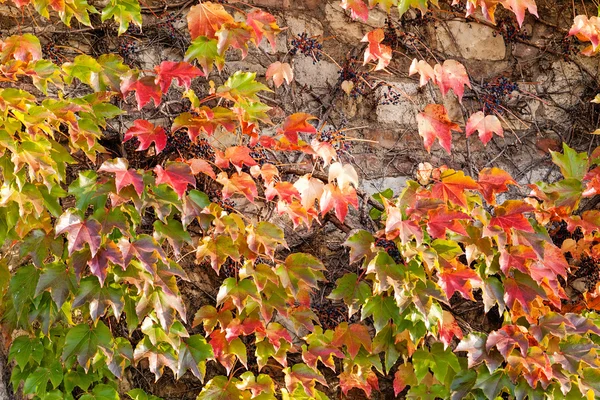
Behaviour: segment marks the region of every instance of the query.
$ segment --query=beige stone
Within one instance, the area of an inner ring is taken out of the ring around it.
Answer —
[[[494,36],[494,29],[485,25],[471,22],[451,21],[437,24],[436,35],[438,49],[443,52],[449,55],[468,59],[481,60],[492,60],[496,61],[503,60],[506,55],[506,47],[503,39],[501,35]]]
[[[322,36],[324,31],[323,30],[323,26],[320,21],[307,15],[300,15],[298,16],[293,16],[287,17],[285,21],[287,28],[288,38],[291,40],[299,34],[306,32],[309,37],[318,36]]]
[[[362,21],[353,21],[350,17],[349,13],[345,12],[337,2],[332,3],[328,3],[325,8],[325,18],[329,25],[332,34],[340,41],[350,43],[354,43],[361,40],[368,32],[374,29],[384,27],[387,14],[379,9],[370,10],[368,19],[366,23]]]
[[[335,85],[339,77],[339,68],[334,64],[328,61],[322,60],[313,65],[313,58],[300,55],[300,56],[295,57],[292,65],[294,70],[295,77],[294,78],[297,83],[301,85],[306,85],[314,89],[319,88],[326,88]]]

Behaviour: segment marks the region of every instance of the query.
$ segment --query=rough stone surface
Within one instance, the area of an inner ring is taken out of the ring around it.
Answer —
[[[301,85],[306,85],[315,89],[323,89],[335,85],[339,77],[339,68],[334,64],[325,60],[321,60],[313,64],[313,59],[309,57],[301,57],[299,58],[295,58],[293,65],[295,74],[295,81]]]
[[[495,30],[485,25],[471,22],[452,21],[436,24],[436,37],[439,50],[454,56],[467,59],[496,61],[503,60],[506,56],[506,48],[503,37],[498,34],[494,35]]]

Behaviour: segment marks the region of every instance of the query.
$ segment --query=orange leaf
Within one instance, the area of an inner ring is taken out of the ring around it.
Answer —
[[[268,79],[273,78],[274,83],[276,87],[280,87],[283,83],[285,79],[288,85],[293,81],[293,72],[291,67],[289,63],[283,63],[276,61],[269,66],[266,72],[266,78]]]
[[[267,12],[260,10],[254,10],[247,15],[246,20],[247,25],[253,28],[256,39],[256,43],[259,44],[262,40],[264,34],[271,46],[274,51],[276,47],[275,37],[281,30],[277,24],[275,17]]]
[[[418,73],[420,76],[420,86],[426,85],[428,81],[433,80],[435,83],[435,75],[434,70],[426,61],[422,60],[418,61],[415,57],[413,60],[409,70],[409,76],[411,76]]]
[[[323,193],[319,201],[321,212],[323,216],[332,209],[335,209],[335,216],[342,222],[344,221],[348,211],[348,204],[354,206],[357,210],[358,206],[358,201],[356,192],[354,188],[348,187],[343,191],[338,187],[332,184],[327,184],[324,188]]]
[[[293,144],[298,144],[298,133],[306,133],[313,134],[317,132],[315,127],[308,122],[317,118],[307,113],[296,113],[287,117],[284,122],[282,129],[282,131],[286,138]]]
[[[473,287],[479,287],[482,283],[481,279],[474,270],[463,266],[461,266],[453,270],[444,270],[439,275],[439,284],[449,300],[452,297],[454,293],[458,291],[465,299],[474,300],[472,292]]]
[[[187,89],[189,89],[192,79],[199,76],[204,76],[204,73],[196,67],[186,62],[163,61],[160,65],[155,67],[155,70],[157,74],[155,82],[159,85],[163,93],[167,92],[171,84],[174,78],[179,86],[183,86]]]
[[[511,184],[513,185],[517,185],[516,181],[504,170],[495,167],[493,168],[486,168],[480,171],[478,183],[480,187],[480,190],[487,202],[493,205],[495,204],[495,195],[498,193],[502,193],[508,191],[507,185]]]
[[[480,139],[485,146],[492,138],[494,132],[499,136],[503,138],[503,129],[499,120],[496,116],[492,115],[485,116],[484,112],[480,111],[470,116],[466,126],[466,136],[469,137],[477,130]]]
[[[441,65],[437,64],[434,68],[435,78],[436,84],[438,85],[443,96],[445,96],[450,89],[452,89],[461,103],[464,92],[464,84],[470,88],[471,86],[467,72],[464,66],[460,63],[454,60],[447,60]]]
[[[226,199],[230,198],[234,194],[243,194],[252,203],[254,199],[258,194],[256,184],[250,175],[244,172],[241,172],[228,177],[226,172],[222,172],[218,175],[216,180],[224,186],[222,190],[223,198]]]
[[[462,132],[461,131],[460,127],[449,119],[446,109],[443,105],[430,104],[425,107],[424,112],[418,113],[417,118],[419,135],[424,138],[424,145],[429,153],[435,140],[437,139],[442,147],[450,154],[451,152],[452,131]]]
[[[191,40],[195,39],[200,36],[205,36],[211,39],[216,38],[216,33],[225,23],[234,23],[233,17],[226,11],[222,5],[210,2],[203,2],[199,4],[191,7],[187,15],[188,28],[190,32]]]
[[[194,159],[189,159],[185,161],[190,167],[193,175],[196,175],[200,173],[203,173],[213,179],[216,179],[216,176],[210,164],[206,161],[202,159],[192,158]]]
[[[579,15],[575,17],[574,22],[569,32],[569,36],[575,35],[579,40],[584,41],[590,41],[592,44],[592,48],[594,52],[600,43],[600,18],[593,16],[589,18],[585,15]]]
[[[508,233],[512,229],[520,230],[526,232],[534,232],[533,228],[524,214],[525,213],[534,211],[533,207],[523,201],[515,200],[509,200],[504,202],[501,206],[495,208],[495,217],[491,218],[489,225],[492,226],[498,226]]]
[[[476,182],[472,178],[465,176],[464,172],[448,169],[441,174],[440,181],[435,184],[432,189],[432,193],[435,198],[443,199],[446,202],[450,201],[455,204],[460,205],[466,208],[467,204],[465,190],[475,190],[479,188]]]
[[[356,19],[361,18],[365,23],[368,19],[368,15],[369,13],[367,5],[361,0],[342,0],[341,7],[346,10],[350,10],[352,19]]]
[[[367,42],[368,46],[365,52],[363,65],[365,65],[371,61],[378,61],[375,71],[384,69],[388,66],[392,58],[392,48],[382,43],[385,37],[385,32],[381,29],[377,29],[366,34],[362,40],[362,42]]]
[[[131,91],[135,91],[135,95],[138,105],[138,109],[141,109],[153,99],[155,106],[159,105],[161,101],[162,93],[160,86],[155,83],[155,77],[151,76],[145,76],[145,77],[138,79],[131,77],[124,79],[121,84],[121,91],[124,97]]]

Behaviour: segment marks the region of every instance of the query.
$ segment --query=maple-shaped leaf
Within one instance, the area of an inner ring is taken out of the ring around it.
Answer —
[[[463,207],[467,208],[467,202],[465,190],[475,190],[479,188],[478,184],[471,178],[465,175],[464,172],[448,169],[441,174],[438,182],[433,186],[432,191],[433,196],[437,198],[442,199],[446,202],[450,201],[450,202]]]
[[[486,347],[487,335],[480,332],[472,332],[463,338],[454,351],[463,351],[467,352],[468,367],[471,368],[485,361],[489,369],[494,370],[504,361],[501,355],[494,349],[490,354]]]
[[[481,192],[488,203],[495,205],[496,194],[508,191],[507,185],[511,184],[513,185],[517,185],[516,181],[511,177],[509,173],[499,168],[493,167],[491,168],[485,168],[480,171],[478,182]]]
[[[236,168],[239,174],[240,173],[244,165],[252,167],[258,164],[251,155],[252,150],[246,146],[233,146],[226,149],[224,154],[219,150],[215,150],[215,165],[220,168],[225,169],[229,168],[229,163],[233,164]]]
[[[434,70],[426,61],[422,60],[418,60],[414,58],[409,69],[409,76],[411,76],[418,73],[420,77],[420,86],[424,86],[431,80],[435,81],[435,75]]]
[[[595,51],[600,43],[600,20],[597,16],[593,16],[589,18],[587,15],[576,15],[573,24],[569,31],[569,36],[575,35],[579,40],[584,41],[590,41],[592,44],[592,50]]]
[[[119,317],[124,309],[123,290],[115,287],[115,285],[108,285],[100,286],[97,277],[89,276],[82,279],[79,283],[75,298],[73,299],[72,306],[75,309],[84,305],[89,308],[90,317],[95,321],[105,315],[109,306],[116,318]],[[130,312],[135,315],[135,310]]]
[[[366,34],[362,40],[362,42],[368,43],[367,49],[365,51],[363,65],[367,64],[371,61],[377,61],[377,65],[374,70],[376,71],[384,69],[388,66],[392,58],[392,48],[382,43],[385,38],[385,32],[381,29],[377,29]]]
[[[322,159],[325,167],[329,165],[333,159],[337,159],[337,153],[334,147],[331,143],[327,142],[321,142],[314,138],[311,142],[311,147],[316,155]]]
[[[9,59],[13,58],[19,61],[28,62],[40,60],[42,57],[42,49],[38,38],[34,34],[26,33],[22,35],[14,35],[7,38],[3,41],[0,41],[0,60],[4,65]]]
[[[191,84],[191,80],[199,76],[205,76],[201,70],[187,62],[183,61],[184,62],[163,61],[161,64],[155,67],[156,77],[155,81],[159,86],[162,92],[163,93],[167,93],[171,85],[173,79],[175,79],[178,85],[189,89]]]
[[[226,82],[217,89],[217,95],[235,102],[241,102],[245,101],[252,102],[256,102],[260,101],[257,95],[258,92],[263,91],[271,91],[268,87],[261,83],[256,81],[256,72],[247,72],[237,71],[228,78]]]
[[[435,81],[444,97],[451,88],[458,98],[461,103],[464,92],[464,86],[471,88],[471,86],[467,72],[464,65],[454,60],[447,60],[441,65],[437,64],[434,68],[435,77]]]
[[[530,339],[525,328],[515,325],[506,325],[500,329],[492,332],[489,334],[486,342],[486,348],[488,353],[492,347],[496,347],[502,356],[507,359],[514,349],[518,347],[523,357],[526,357],[528,352]],[[535,343],[532,339],[532,344]]]
[[[83,249],[86,243],[89,245],[90,251],[94,257],[100,247],[101,239],[100,233],[101,225],[96,219],[89,218],[85,221],[81,216],[68,209],[58,220],[56,224],[55,231],[57,236],[66,232],[68,241],[68,249],[70,256],[73,252]]]
[[[343,223],[345,219],[348,211],[348,205],[352,205],[356,209],[358,209],[358,200],[356,192],[354,188],[350,187],[347,188],[342,191],[340,188],[332,184],[327,184],[324,188],[322,195],[319,201],[322,216],[334,208],[336,217]]]
[[[283,371],[285,375],[285,381],[286,387],[289,392],[293,393],[298,386],[301,385],[305,392],[310,398],[314,398],[316,393],[315,386],[316,382],[328,387],[327,382],[323,376],[318,370],[314,370],[305,364],[299,363],[292,367],[285,368]]]
[[[148,337],[144,337],[137,345],[134,352],[134,359],[136,362],[147,357],[150,371],[155,374],[155,381],[157,381],[162,375],[165,366],[169,368],[176,374],[177,372],[177,358],[172,347],[161,344],[153,345]]]
[[[187,50],[184,59],[184,61],[197,60],[203,71],[206,77],[213,70],[213,63],[216,64],[218,70],[220,71],[223,69],[225,62],[224,56],[220,55],[217,48],[217,39],[210,39],[204,36],[200,36],[193,40]]]
[[[193,175],[198,175],[196,174],[202,173],[216,180],[216,176],[212,167],[206,160],[195,158],[187,159],[186,162],[190,167]]]
[[[145,235],[141,235],[131,242],[123,237],[119,240],[118,245],[123,255],[124,265],[128,266],[134,256],[135,256],[150,273],[155,273],[155,266],[159,260],[165,262],[167,257],[165,253],[155,240],[151,236]]]
[[[514,385],[510,380],[507,374],[502,370],[498,370],[492,373],[486,368],[478,368],[478,375],[474,387],[482,390],[486,398],[490,399],[494,399],[502,393],[506,389],[511,390]]]
[[[158,185],[165,183],[174,189],[181,199],[186,191],[188,184],[195,188],[196,186],[196,181],[192,173],[190,166],[184,163],[178,162],[171,162],[166,164],[166,168],[164,168],[160,165],[158,165],[153,169],[157,176],[156,183]]]
[[[295,297],[299,290],[299,283],[303,283],[310,288],[316,288],[319,281],[325,280],[324,276],[322,272],[325,268],[319,260],[309,254],[301,253],[294,253],[287,257],[284,264],[281,264],[277,267],[276,272],[280,279],[283,287],[289,289]]]
[[[157,106],[161,103],[162,93],[160,86],[155,83],[155,76],[145,76],[138,79],[134,77],[125,78],[122,82],[120,90],[125,97],[129,92],[134,91],[139,111],[152,100],[154,101],[154,105]]]
[[[438,331],[440,339],[446,348],[450,345],[454,337],[460,340],[463,338],[463,333],[461,329],[453,315],[449,312],[444,310],[442,318],[438,322]]]
[[[97,253],[88,263],[90,268],[90,272],[98,278],[101,286],[102,286],[106,278],[109,260],[113,264],[121,266],[124,269],[126,269],[123,256],[118,246],[113,242],[108,241],[105,245],[101,247]]]
[[[227,259],[228,256],[235,260],[239,260],[239,250],[229,235],[217,235],[216,238],[206,236],[198,247],[196,253],[196,257],[199,261],[206,257],[210,258],[212,267],[218,275],[221,266]]]
[[[79,364],[87,372],[89,368],[91,360],[100,349],[110,350],[111,344],[113,338],[110,330],[102,321],[98,321],[96,325],[91,326],[86,323],[79,324],[69,329],[66,334],[62,355],[62,360],[66,362],[69,357],[75,355]]]
[[[362,345],[362,347],[369,352],[371,351],[371,338],[367,327],[360,323],[349,324],[346,322],[342,322],[335,329],[331,344],[338,347],[345,346],[349,354],[352,358],[356,357]]]
[[[204,2],[191,7],[187,14],[188,28],[192,39],[195,39],[201,36],[211,39],[216,38],[216,33],[225,23],[234,23],[234,19],[224,8],[221,4],[210,2]]]
[[[531,308],[531,304],[535,299],[539,297],[543,299],[547,298],[546,293],[530,276],[514,270],[513,274],[514,278],[506,278],[504,281],[505,292],[504,299],[507,306],[513,308],[516,302],[518,301],[525,312],[530,314]]]
[[[239,379],[233,377],[229,379],[227,376],[217,375],[206,383],[203,387],[201,392],[199,393],[198,398],[205,400],[237,400],[242,397],[242,393],[237,386]]]
[[[228,176],[226,172],[222,172],[216,177],[217,182],[223,185],[222,193],[225,200],[235,194],[242,194],[251,202],[253,202],[255,197],[259,194],[255,182],[250,175],[244,172],[235,173],[230,176]]]
[[[227,50],[231,47],[236,48],[242,51],[242,58],[246,58],[248,51],[248,43],[254,42],[254,30],[243,22],[224,23],[219,30],[215,34],[218,40],[217,43],[217,49],[220,55],[224,55]]]
[[[314,370],[317,370],[318,361],[320,361],[327,367],[334,371],[335,371],[335,367],[334,356],[341,359],[345,357],[344,353],[340,350],[338,346],[332,344],[333,335],[333,331],[328,330],[324,333],[321,327],[317,326],[314,331],[306,337],[306,343],[308,344],[302,346],[302,359],[308,366]]]
[[[336,288],[332,290],[328,298],[334,300],[343,300],[348,307],[348,314],[352,315],[359,310],[366,300],[366,299],[372,295],[371,287],[364,281],[360,280],[356,274],[352,273],[348,273],[336,281]]]
[[[361,260],[365,257],[367,262],[371,260],[374,254],[371,246],[375,241],[374,236],[369,232],[364,230],[360,230],[352,235],[344,242],[344,246],[350,247],[350,264]]]
[[[529,275],[529,264],[533,261],[538,259],[536,252],[529,246],[521,245],[516,246],[509,246],[505,249],[501,249],[499,261],[500,267],[503,273],[508,277],[510,268],[513,268]]]
[[[537,8],[535,0],[500,0],[500,3],[506,8],[511,10],[516,16],[520,28],[524,21],[526,9],[532,14],[538,17]]]
[[[136,1],[132,0],[111,0],[102,11],[101,18],[102,22],[112,18],[119,24],[118,35],[121,35],[127,31],[131,22],[132,22],[140,28],[142,28],[142,20],[140,4]],[[64,8],[64,1],[63,6]]]
[[[134,121],[133,126],[126,131],[123,141],[125,142],[135,137],[139,142],[139,147],[135,150],[140,151],[148,149],[153,141],[155,144],[156,152],[159,153],[164,149],[167,143],[167,137],[164,128],[160,126],[156,126],[147,120],[138,120],[140,119]]]
[[[324,190],[324,185],[322,181],[311,176],[311,174],[307,174],[299,178],[294,184],[294,186],[298,191],[300,193],[302,206],[308,210],[314,208],[315,204],[315,200],[320,199]]]
[[[512,229],[528,232],[534,232],[530,223],[524,214],[533,211],[533,207],[523,201],[517,200],[507,200],[502,205],[495,207],[495,216],[491,218],[489,226],[498,226],[506,232],[508,232]]]
[[[444,106],[435,104],[430,104],[425,107],[425,110],[417,115],[418,130],[419,134],[424,140],[424,145],[429,153],[436,138],[440,144],[449,154],[451,153],[452,131],[462,132],[459,126],[451,121]]]
[[[204,380],[205,369],[207,360],[213,357],[212,347],[207,343],[205,338],[201,335],[194,335],[183,339],[179,347],[178,356],[176,377],[181,378],[188,369],[198,378],[202,381]]]
[[[410,362],[405,364],[399,365],[395,374],[393,383],[394,393],[396,397],[408,386],[415,386],[418,384],[417,379],[414,372],[414,366]]]
[[[446,229],[459,234],[467,235],[465,228],[460,222],[460,220],[470,220],[471,218],[465,213],[458,211],[451,211],[445,206],[429,211],[429,218],[427,222],[427,231],[433,239],[444,238],[446,237]]]
[[[479,112],[472,114],[467,121],[466,130],[466,136],[468,137],[477,131],[480,139],[485,146],[491,140],[494,133],[503,138],[503,129],[499,119],[494,115],[485,115],[481,110]]]
[[[583,180],[588,170],[588,156],[586,152],[579,153],[575,150],[571,148],[565,143],[563,143],[563,154],[554,151],[550,151],[553,163],[559,167],[563,176],[567,179]]]
[[[313,134],[317,132],[316,128],[308,122],[317,118],[307,113],[296,113],[291,115],[286,118],[281,129],[281,131],[284,135],[291,143],[296,144],[298,143],[298,133],[306,133]]]
[[[404,219],[402,212],[399,207],[392,206],[389,202],[385,201],[384,204],[386,209],[387,217],[385,227],[385,231],[387,239],[392,240],[399,237],[402,244],[405,244],[409,242],[414,238],[419,246],[422,243],[424,234],[421,227],[413,220]]]
[[[351,18],[356,19],[362,19],[365,23],[368,19],[369,11],[367,5],[361,0],[342,0],[341,5],[342,8],[351,12]]]
[[[277,49],[276,48],[275,36],[282,31],[278,25],[274,16],[266,11],[256,9],[246,15],[246,24],[253,29],[257,45],[262,41],[263,36],[267,38],[273,50]]]
[[[68,297],[70,292],[74,291],[76,284],[72,270],[62,263],[58,262],[53,262],[55,263],[46,264],[43,268],[35,289],[35,296],[37,296],[46,290],[50,290],[52,298],[60,309]]]
[[[289,63],[282,63],[279,61],[275,61],[267,68],[266,75],[267,80],[272,78],[276,87],[280,87],[283,83],[285,80],[289,86],[293,80],[294,76],[293,71]]]
[[[247,366],[247,351],[246,347],[239,337],[229,341],[227,340],[225,331],[215,330],[209,335],[210,339],[210,343],[216,360],[226,368],[228,374],[230,373],[236,362],[237,359],[245,366]]]
[[[358,187],[358,175],[354,167],[350,164],[344,164],[337,162],[330,165],[328,176],[328,180],[330,183],[336,180],[339,188],[346,192],[346,189],[354,187]]]
[[[482,280],[473,269],[464,266],[460,266],[452,270],[444,270],[439,273],[439,284],[449,300],[455,292],[459,292],[466,300],[474,300],[472,291],[473,287],[477,287],[481,286]]]
[[[390,296],[375,295],[367,299],[361,311],[361,321],[371,316],[373,318],[373,322],[376,332],[380,332],[382,330],[388,325],[390,320],[396,323],[400,323],[400,310],[394,298]]]

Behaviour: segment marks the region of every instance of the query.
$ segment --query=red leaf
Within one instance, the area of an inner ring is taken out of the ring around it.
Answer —
[[[392,58],[392,48],[382,43],[385,38],[385,34],[383,29],[377,29],[365,35],[361,42],[368,42],[367,50],[365,50],[363,66],[372,61],[377,61],[378,63],[374,71],[382,70],[388,66]]]
[[[361,0],[342,0],[341,7],[346,10],[351,10],[351,17],[354,19],[361,19],[365,22],[367,22],[369,13],[367,5]]]
[[[134,121],[134,125],[128,129],[124,136],[124,142],[126,142],[134,137],[138,139],[139,145],[136,151],[147,150],[153,141],[155,144],[156,152],[159,153],[165,148],[167,141],[167,137],[163,127],[153,125],[151,122],[144,120],[138,120],[140,119]]]
[[[427,232],[434,238],[445,238],[447,229],[449,230],[466,236],[467,233],[464,227],[460,222],[460,220],[470,220],[471,218],[465,213],[457,211],[451,211],[445,206],[428,212],[429,218],[427,225]]]
[[[234,146],[226,149],[224,154],[218,150],[214,151],[216,156],[215,163],[219,168],[225,169],[229,167],[229,163],[233,164],[236,168],[239,174],[245,164],[246,165],[251,167],[258,164],[252,157],[251,154],[252,150],[245,146]]]
[[[70,211],[66,211],[58,220],[55,228],[56,236],[66,232],[67,234],[69,255],[76,251],[80,250],[85,246],[86,242],[89,246],[92,256],[95,256],[100,247],[101,239],[100,233],[101,229],[101,224],[96,220],[91,218],[84,220],[78,215],[73,213]]]
[[[431,80],[435,81],[435,75],[434,70],[427,62],[423,60],[418,61],[415,57],[412,62],[412,63],[409,69],[409,76],[411,76],[418,73],[420,76],[420,86],[424,86]]]
[[[315,127],[307,122],[317,118],[309,114],[303,113],[296,113],[287,117],[284,122],[282,129],[283,133],[288,140],[294,144],[298,144],[298,133],[306,133],[313,134],[317,132]]]
[[[415,375],[415,370],[412,364],[408,363],[409,364],[403,364],[398,366],[398,369],[394,376],[393,386],[394,390],[395,396],[398,396],[407,386],[411,385],[417,385],[418,383],[417,379]]]
[[[253,30],[244,23],[237,23],[233,22],[231,23],[227,23],[222,25],[219,31],[217,31],[216,35],[218,39],[217,47],[219,54],[223,54],[231,47],[236,48],[242,51],[242,58],[246,58],[248,51],[248,43],[254,41]]]
[[[216,33],[225,23],[234,23],[233,17],[224,9],[223,5],[210,2],[204,2],[191,7],[187,15],[188,28],[190,32],[191,40],[195,39],[200,36],[205,36],[211,39],[216,38]]]
[[[158,165],[153,169],[157,176],[156,184],[159,185],[165,183],[173,188],[180,198],[182,198],[186,191],[188,184],[195,188],[196,186],[196,181],[192,173],[190,166],[186,164],[178,162],[172,162],[167,164],[165,169],[160,165]]]
[[[399,236],[402,244],[406,244],[414,238],[416,239],[418,246],[423,242],[423,232],[420,226],[414,220],[403,220],[402,214],[400,209],[391,205],[387,202],[385,203],[387,216],[385,230],[386,236],[388,240],[392,240]]]
[[[338,187],[332,184],[327,184],[325,186],[319,202],[321,213],[323,216],[332,209],[335,209],[335,215],[342,223],[345,219],[348,211],[348,204],[352,205],[356,209],[358,209],[358,200],[356,192],[354,188],[350,187],[345,188],[343,191]]]
[[[519,272],[514,272],[514,278],[506,278],[504,281],[504,287],[505,291],[504,298],[505,302],[508,307],[513,308],[517,301],[520,303],[525,313],[528,314],[531,312],[531,302],[535,300],[538,296],[546,300],[546,296],[544,290],[540,288],[532,278]]]
[[[157,106],[161,103],[162,92],[160,86],[155,83],[155,77],[151,76],[145,76],[145,77],[138,79],[132,77],[124,79],[121,84],[121,91],[124,97],[131,91],[135,91],[135,95],[138,105],[138,109],[141,109],[152,100],[154,101],[154,105]]]
[[[90,272],[94,275],[98,277],[101,287],[106,279],[108,264],[108,260],[114,264],[121,266],[121,268],[126,269],[123,256],[118,246],[110,240],[105,246],[101,247],[97,253],[88,263],[90,267]]]
[[[286,387],[290,393],[293,393],[300,383],[308,397],[315,397],[315,382],[318,382],[327,387],[327,382],[323,376],[318,370],[316,371],[311,369],[305,364],[295,364],[291,369],[289,368],[284,369],[285,375],[285,381]]]
[[[255,10],[247,14],[246,21],[247,25],[253,29],[256,37],[256,43],[260,44],[264,35],[270,43],[273,50],[276,48],[275,35],[279,33],[281,30],[277,24],[274,16],[267,12],[260,10]]]
[[[271,182],[265,189],[265,196],[270,202],[275,196],[279,196],[280,200],[290,204],[294,198],[301,199],[301,195],[300,194],[294,185],[289,182],[276,182],[278,183]]]
[[[213,169],[210,164],[206,161],[202,159],[192,158],[194,159],[189,159],[185,161],[190,167],[193,175],[196,175],[200,173],[203,173],[213,179],[217,179]]]
[[[524,22],[525,14],[525,10],[528,9],[530,13],[538,17],[537,8],[534,0],[500,0],[501,4],[515,13],[519,26],[520,28]]]
[[[445,270],[439,274],[439,284],[449,300],[452,297],[454,293],[458,291],[465,299],[474,300],[472,292],[473,286],[478,287],[481,285],[482,281],[475,271],[467,267],[462,266],[452,270]]]
[[[425,110],[417,115],[417,119],[419,135],[424,138],[424,145],[429,153],[436,138],[442,147],[450,154],[451,152],[452,131],[462,132],[459,125],[454,123],[450,120],[445,107],[442,105],[430,104],[425,107]]]
[[[237,174],[233,174],[229,178],[226,172],[222,172],[216,177],[217,182],[223,185],[222,193],[224,199],[228,199],[234,194],[243,194],[252,203],[254,199],[258,194],[256,184],[250,175],[244,172],[241,172]]]
[[[187,89],[189,89],[192,79],[199,76],[205,76],[201,70],[187,62],[183,62],[163,61],[160,65],[155,67],[155,70],[157,74],[155,81],[160,87],[161,91],[166,94],[168,90],[174,78],[179,86],[183,86]]]
[[[498,193],[502,193],[508,191],[507,185],[511,184],[516,186],[517,184],[507,171],[494,167],[492,168],[486,168],[480,171],[478,183],[480,187],[480,190],[487,202],[493,205],[495,204],[495,195]]]
[[[515,200],[507,200],[502,205],[495,208],[495,217],[491,218],[489,225],[492,226],[498,226],[508,233],[511,228],[527,232],[534,232],[533,228],[524,214],[525,213],[534,211],[533,207],[523,201]]]
[[[438,85],[443,96],[445,96],[450,89],[452,89],[461,103],[464,92],[464,84],[470,88],[471,86],[467,72],[464,66],[460,63],[454,60],[447,60],[441,65],[437,64],[434,68],[436,83]]]
[[[42,59],[42,49],[38,38],[31,34],[25,34],[23,35],[16,35],[8,37],[5,41],[0,40],[0,60],[3,64],[11,58],[21,61],[26,62],[36,61]]]
[[[450,312],[444,310],[442,319],[438,321],[439,335],[440,339],[446,348],[451,344],[453,338],[455,337],[459,339],[463,339],[463,333],[460,327],[453,316]]]
[[[143,177],[139,172],[133,169],[128,169],[128,161],[123,158],[117,158],[117,159],[105,161],[99,169],[100,172],[109,172],[115,174],[115,183],[118,194],[121,190],[121,189],[132,184],[139,197],[142,195],[144,188]]]
[[[533,260],[537,260],[537,255],[531,247],[522,245],[510,246],[500,251],[500,257],[499,261],[501,270],[506,276],[510,276],[508,272],[510,268],[514,268],[526,274],[529,274],[529,265]]]
[[[494,347],[496,347],[503,357],[507,359],[514,349],[518,346],[523,357],[526,357],[529,347],[529,338],[525,336],[524,332],[521,330],[525,328],[514,325],[507,325],[499,330],[491,332],[488,336],[486,343],[486,348],[488,352]]]
[[[496,116],[492,115],[485,116],[484,112],[480,111],[470,116],[466,126],[466,136],[469,137],[477,130],[480,139],[485,146],[492,138],[494,132],[499,136],[503,138],[503,129],[499,120]]]
[[[345,345],[349,355],[354,359],[360,350],[361,346],[370,353],[371,349],[371,337],[367,328],[364,324],[357,323],[349,325],[345,321],[336,327],[331,344],[334,346],[339,347]]]
[[[475,190],[479,188],[476,182],[471,178],[467,176],[461,171],[456,171],[449,169],[441,173],[440,181],[435,184],[432,189],[432,193],[435,198],[443,199],[446,202],[451,201],[450,202],[463,207],[467,208],[467,202],[465,190]]]

